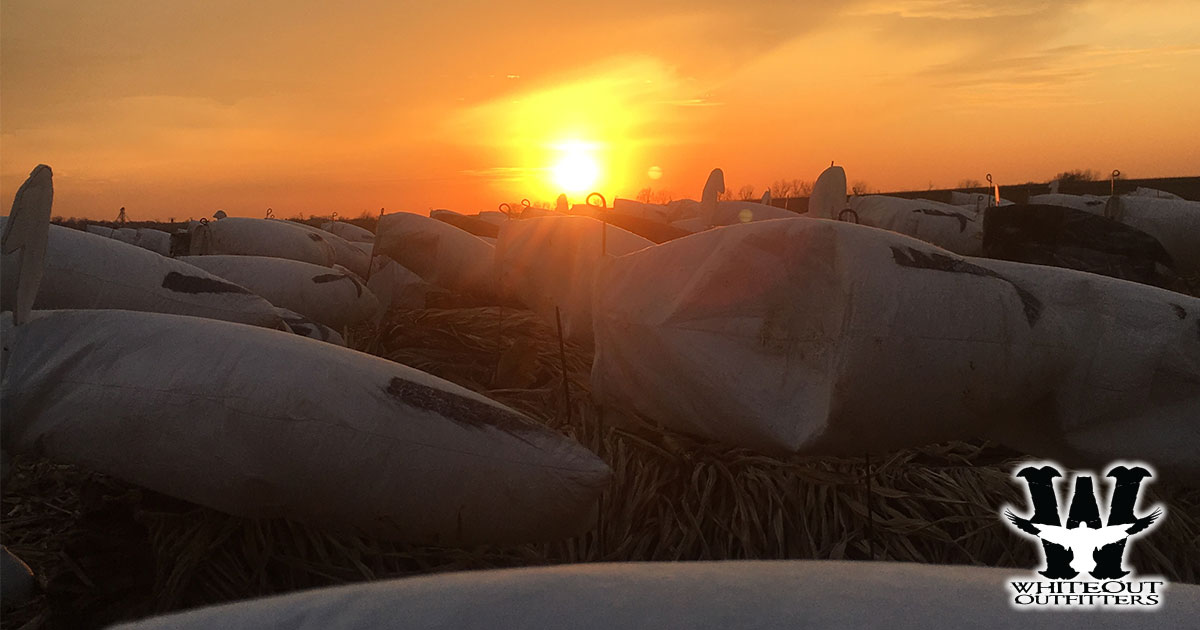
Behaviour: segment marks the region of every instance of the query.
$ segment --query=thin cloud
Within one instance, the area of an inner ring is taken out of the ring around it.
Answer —
[[[669,100],[659,101],[659,104],[677,107],[717,107],[725,105],[725,102],[712,101],[702,98],[695,98],[691,99]]]
[[[484,180],[495,183],[511,183],[524,181],[528,178],[545,174],[550,169],[542,167],[526,167],[496,166],[476,169],[466,169],[458,171],[463,175]]]
[[[984,20],[1002,17],[1026,17],[1038,15],[1047,11],[1048,3],[1038,0],[1011,0],[1001,3],[965,0],[904,0],[897,2],[869,2],[862,6],[849,10],[848,14],[852,16],[893,16],[911,19],[958,20]]]

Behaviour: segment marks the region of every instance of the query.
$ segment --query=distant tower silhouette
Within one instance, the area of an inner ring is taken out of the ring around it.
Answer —
[[[127,222],[127,218],[126,211],[125,207],[121,207],[118,215],[116,219],[117,223],[123,224]]]

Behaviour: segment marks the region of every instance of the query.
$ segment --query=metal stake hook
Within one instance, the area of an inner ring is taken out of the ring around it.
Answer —
[[[606,255],[607,225],[606,212],[607,203],[605,198],[601,193],[595,192],[591,192],[585,199],[586,205],[599,209],[598,215],[602,222],[601,243],[601,256]],[[600,201],[599,207],[592,203],[593,197],[598,197]]]

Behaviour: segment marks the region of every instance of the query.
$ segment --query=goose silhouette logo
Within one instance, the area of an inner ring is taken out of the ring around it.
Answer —
[[[1012,583],[1016,605],[1155,606],[1159,603],[1163,581],[1135,581],[1123,564],[1130,540],[1151,531],[1164,515],[1163,507],[1157,505],[1140,512],[1138,501],[1143,482],[1155,474],[1145,463],[1114,463],[1103,479],[1112,479],[1108,511],[1102,518],[1092,473],[1075,472],[1067,480],[1059,466],[1051,463],[1037,465],[1026,465],[1014,471],[1014,477],[1025,483],[1033,513],[1022,516],[1010,505],[1002,509],[1003,519],[1016,534],[1040,543],[1044,565],[1038,572],[1044,580]],[[1071,481],[1071,499],[1065,514],[1061,512],[1056,480],[1065,487]]]

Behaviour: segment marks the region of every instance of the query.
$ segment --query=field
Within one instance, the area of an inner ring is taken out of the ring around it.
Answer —
[[[160,612],[310,587],[432,572],[573,562],[753,558],[869,559],[1030,568],[1037,562],[1033,546],[1001,524],[999,509],[1005,502],[1023,506],[1024,492],[1009,475],[1023,455],[991,444],[955,442],[890,453],[864,453],[862,457],[794,457],[782,459],[701,442],[638,421],[619,427],[605,424],[588,400],[589,353],[569,344],[560,357],[555,331],[526,310],[459,303],[437,309],[391,312],[379,326],[363,325],[347,332],[350,346],[422,369],[495,398],[582,442],[606,460],[616,473],[593,530],[579,537],[551,543],[464,549],[424,547],[384,542],[284,521],[238,518],[156,494],[70,465],[20,458],[4,490],[2,541],[32,566],[46,591],[27,606],[5,616],[6,628],[88,628]],[[1143,502],[1162,502],[1170,516],[1135,546],[1126,561],[1141,572],[1191,584],[1200,581],[1200,491],[1159,480],[1148,486]],[[563,395],[563,362],[571,403]]]

